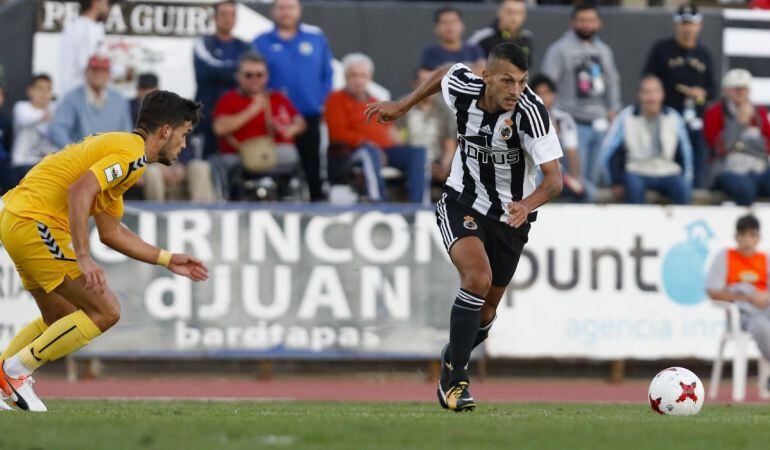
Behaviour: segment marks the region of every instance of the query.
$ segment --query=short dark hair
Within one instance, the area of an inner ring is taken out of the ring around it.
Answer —
[[[91,9],[95,0],[77,0],[80,5],[80,13],[81,15]]]
[[[219,8],[225,5],[232,5],[237,7],[237,3],[239,3],[235,0],[225,0],[217,2],[213,6],[215,15],[219,12]]]
[[[146,89],[157,88],[159,85],[159,78],[155,73],[147,72],[140,74],[137,78],[137,88],[142,89]]]
[[[42,73],[38,73],[40,74],[34,74],[31,79],[28,85],[30,87],[34,85],[39,81],[46,81],[50,83],[52,83],[52,79],[48,74]]]
[[[462,15],[460,11],[457,9],[453,7],[449,6],[445,6],[440,8],[434,12],[434,24],[438,23],[442,15],[446,14],[447,13],[453,13],[457,14],[462,20]]]
[[[758,220],[755,216],[751,214],[747,214],[739,218],[736,223],[736,232],[740,234],[749,231],[760,231],[760,224]]]
[[[490,51],[488,59],[491,60],[496,59],[510,62],[511,63],[522,71],[528,71],[528,62],[526,53],[518,46],[509,42],[504,42],[497,45]]]
[[[528,84],[531,89],[534,90],[540,85],[544,85],[551,91],[555,93],[557,92],[556,84],[551,78],[546,75],[542,74],[538,74],[530,80]]]
[[[255,52],[251,51],[247,51],[240,56],[238,60],[238,69],[240,70],[241,65],[247,62],[265,64],[266,66],[266,61],[263,56]]]
[[[190,121],[194,127],[200,121],[202,105],[200,103],[184,98],[173,92],[160,90],[156,90],[147,94],[144,98],[140,107],[136,124],[136,129],[142,129],[150,133],[155,131],[162,126],[167,124],[174,128],[181,126],[184,122]]]
[[[599,6],[594,2],[588,1],[575,4],[572,10],[571,14],[571,18],[574,19],[580,12],[592,10],[599,14]]]

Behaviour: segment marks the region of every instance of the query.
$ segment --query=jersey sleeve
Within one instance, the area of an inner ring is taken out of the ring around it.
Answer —
[[[537,96],[528,89],[519,96],[517,108],[517,126],[520,133],[522,146],[526,152],[530,154],[534,163],[540,165],[560,158],[564,155],[556,131],[551,121],[549,113]]]
[[[442,95],[446,104],[455,114],[457,111],[455,104],[459,98],[476,98],[480,95],[483,85],[483,80],[477,76],[464,64],[458,63],[451,67],[442,79],[441,84]]]
[[[123,197],[121,196],[112,201],[105,209],[104,212],[114,217],[121,218],[124,213],[124,206]]]
[[[136,163],[141,159],[143,155],[137,152],[125,151],[117,151],[104,157],[92,165],[89,169],[96,177],[99,183],[101,192],[117,185],[135,169],[131,166]]]

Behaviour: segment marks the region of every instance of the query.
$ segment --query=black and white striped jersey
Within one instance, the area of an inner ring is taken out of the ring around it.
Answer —
[[[507,203],[527,197],[535,188],[537,166],[562,157],[562,150],[547,110],[540,99],[529,87],[521,94],[514,110],[489,113],[480,109],[476,103],[484,94],[485,86],[484,81],[463,64],[455,64],[441,81],[443,99],[456,115],[458,145],[446,185],[450,194],[458,201],[495,220],[505,221],[508,217]]]

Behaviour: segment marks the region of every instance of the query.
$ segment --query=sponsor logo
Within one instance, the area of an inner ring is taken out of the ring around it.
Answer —
[[[123,174],[120,164],[116,163],[116,164],[104,169],[105,176],[108,184],[120,178]]]
[[[518,148],[501,150],[495,150],[486,145],[476,142],[476,138],[487,139],[483,136],[471,137],[460,136],[460,141],[467,156],[470,158],[476,159],[483,164],[488,164],[488,163],[509,165],[518,163],[520,159],[520,152]]]

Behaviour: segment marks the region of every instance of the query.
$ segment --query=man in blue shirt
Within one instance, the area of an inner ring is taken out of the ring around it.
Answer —
[[[324,104],[331,90],[333,74],[332,67],[332,53],[325,36],[320,28],[299,22],[302,12],[299,0],[275,0],[272,12],[276,28],[257,37],[254,41],[255,49],[267,60],[270,77],[268,87],[285,93],[303,116],[307,124],[307,130],[295,139],[309,188],[311,200],[316,201],[324,199],[320,169],[320,122]]]
[[[485,57],[481,48],[475,44],[464,42],[462,38],[464,26],[459,10],[451,7],[443,7],[434,12],[434,31],[438,39],[438,44],[431,45],[424,49],[420,64],[421,69],[433,70],[445,64],[463,63],[472,68],[475,72],[480,73],[483,68]]]
[[[195,44],[193,56],[197,88],[195,99],[203,105],[202,111],[203,117],[196,129],[195,134],[203,138],[203,156],[207,157],[217,153],[217,140],[212,131],[211,113],[217,101],[223,94],[237,85],[235,76],[238,60],[243,53],[251,50],[251,45],[234,37],[232,31],[235,25],[237,4],[236,0],[220,1],[214,5],[215,11],[214,19],[216,31],[214,35],[200,37]]]

